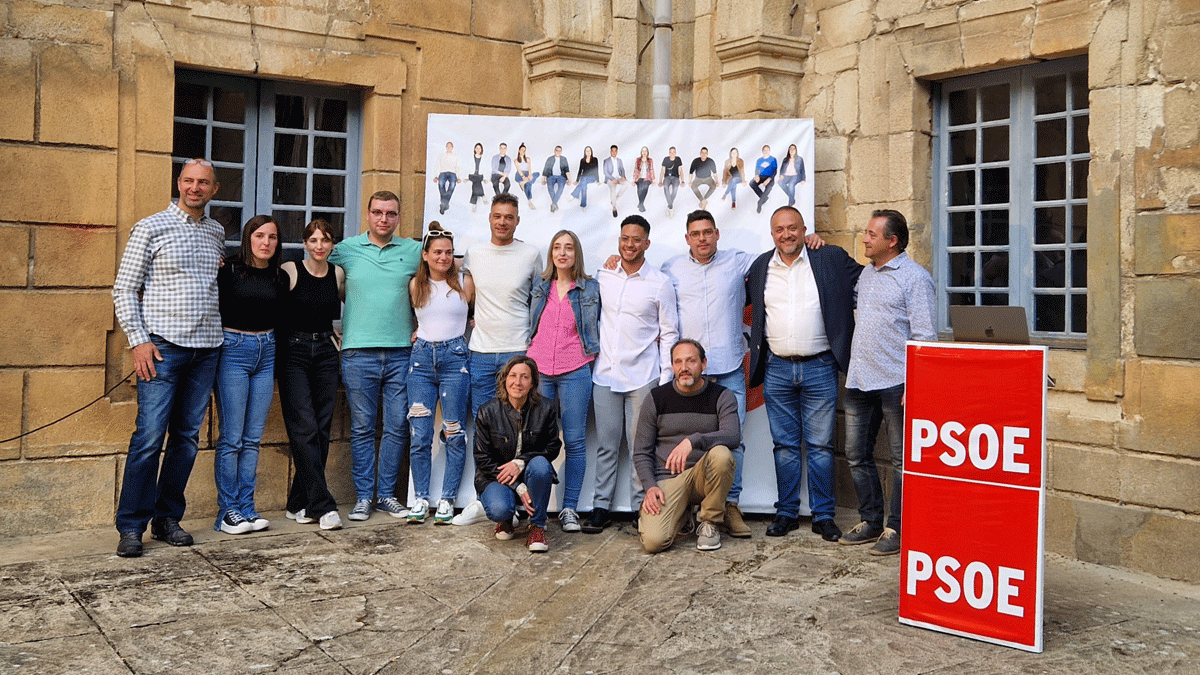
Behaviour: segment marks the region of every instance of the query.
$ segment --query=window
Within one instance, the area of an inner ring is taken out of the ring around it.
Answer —
[[[935,272],[939,293],[939,327],[948,332],[948,305],[1023,305],[1030,320],[1030,333],[1040,341],[1080,344],[1087,331],[1087,261],[1088,97],[1086,60],[1080,57],[945,81],[935,91],[934,130],[934,172]]]
[[[255,214],[270,213],[278,224],[287,259],[298,259],[302,254],[301,237],[304,226],[315,217],[331,222],[339,240],[344,234],[348,216],[352,225],[358,210],[361,122],[359,95],[355,92],[179,70],[176,76],[173,159],[176,177],[186,159],[203,156],[212,159],[221,188],[209,207],[210,215],[225,227],[228,247],[239,246],[241,225]]]

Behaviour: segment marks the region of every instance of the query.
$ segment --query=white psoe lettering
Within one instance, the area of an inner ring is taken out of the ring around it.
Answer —
[[[995,609],[999,613],[1017,617],[1024,617],[1024,608],[1011,602],[1019,596],[1019,587],[1012,582],[1024,580],[1024,571],[1020,569],[998,566],[995,574],[986,563],[976,561],[966,565],[961,574],[962,564],[952,556],[941,556],[935,562],[929,554],[911,549],[908,553],[906,572],[906,594],[916,596],[921,583],[931,580],[935,573],[941,585],[933,591],[934,597],[946,604],[954,604],[963,598],[972,609],[983,610],[989,608],[995,600]]]
[[[1004,472],[1030,474],[1030,464],[1017,460],[1025,454],[1025,446],[1020,441],[1030,438],[1030,429],[1004,426],[998,434],[993,425],[979,424],[968,430],[961,422],[947,421],[939,427],[934,421],[913,418],[910,436],[910,459],[914,462],[922,462],[922,451],[940,443],[945,449],[936,457],[946,466],[959,467],[969,460],[975,468],[985,471],[993,469],[999,462]],[[966,442],[961,438],[966,432]]]

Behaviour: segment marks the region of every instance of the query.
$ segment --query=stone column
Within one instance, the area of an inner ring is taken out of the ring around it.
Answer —
[[[606,95],[609,76],[608,67],[612,54],[612,47],[606,44],[563,38],[548,38],[525,45],[523,50],[524,56],[529,65],[530,108],[531,114],[550,116],[600,117],[605,115]]]
[[[810,43],[809,39],[780,35],[758,34],[724,40],[715,44],[716,55],[720,64],[720,114],[725,117],[768,117],[789,116],[795,114],[801,81]]]

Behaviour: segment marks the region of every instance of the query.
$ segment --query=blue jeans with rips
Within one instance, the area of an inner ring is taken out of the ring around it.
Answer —
[[[552,376],[540,374],[540,392],[543,397],[558,402],[565,455],[565,481],[562,508],[576,509],[587,465],[586,428],[588,412],[592,397],[592,379],[593,362],[569,372]]]
[[[254,504],[259,446],[274,392],[275,336],[273,332],[245,333],[225,330],[216,379],[216,400],[218,412],[219,434],[215,456],[214,476],[217,489],[218,512],[214,525],[217,531],[226,511],[234,510],[251,520],[259,517]]]
[[[833,448],[838,390],[838,368],[834,356],[828,350],[807,361],[795,362],[768,354],[763,390],[773,441],[778,494],[775,506],[778,515],[794,518],[799,517],[799,483],[805,461],[807,461],[809,502],[813,521],[830,520],[835,516]],[[807,447],[807,458],[801,452],[801,442]]]
[[[151,341],[164,359],[155,363],[156,375],[152,380],[136,382],[138,405],[135,430],[131,437],[115,521],[117,532],[144,532],[152,517],[182,519],[186,508],[185,491],[198,449],[199,430],[210,401],[219,358],[219,348],[184,348],[155,335],[151,335]]]
[[[903,407],[904,383],[893,387],[870,391],[847,388],[843,404],[846,424],[845,450],[859,502],[860,517],[874,527],[884,526],[884,495],[875,460],[874,450],[881,425],[886,420],[892,476],[892,491],[886,526],[900,532],[904,450],[903,446],[904,414]]]
[[[406,416],[408,406],[407,377],[411,348],[405,347],[346,349],[342,351],[342,372],[351,418],[350,440],[352,456],[352,475],[358,500],[369,500],[395,496],[401,459],[408,443],[409,432]],[[383,414],[383,433],[376,462],[375,432],[381,402]]]
[[[524,471],[517,479],[517,483],[524,483],[528,488],[534,509],[530,522],[534,525],[544,527],[546,523],[548,502],[553,484],[555,473],[550,463],[545,457],[536,456],[529,461]],[[521,500],[513,488],[494,481],[487,485],[480,498],[487,516],[492,522],[504,522],[512,519]]]
[[[411,426],[410,464],[416,497],[428,500],[430,483],[435,414],[440,401],[443,419],[443,445],[446,455],[445,473],[442,481],[441,498],[455,502],[461,481],[466,457],[466,415],[468,410],[469,382],[469,352],[466,341],[462,336],[445,341],[432,343],[419,338],[412,348],[408,378],[408,392],[410,405],[408,419]]]

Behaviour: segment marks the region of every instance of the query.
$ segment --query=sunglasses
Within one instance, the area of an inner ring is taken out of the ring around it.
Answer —
[[[422,243],[423,245],[431,239],[445,238],[453,241],[454,235],[450,230],[430,230],[423,236]]]

